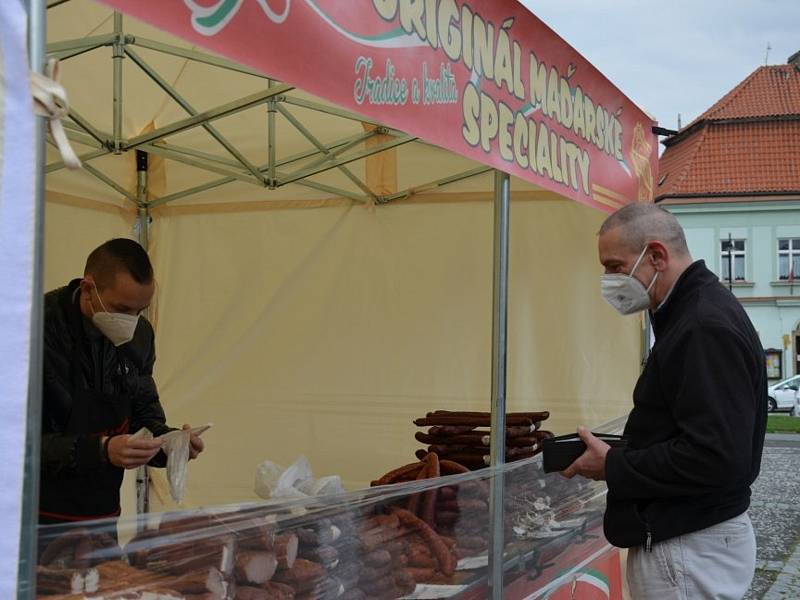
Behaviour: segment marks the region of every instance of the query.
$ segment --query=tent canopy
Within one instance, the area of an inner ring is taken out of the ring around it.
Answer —
[[[358,486],[414,455],[413,418],[437,408],[489,410],[491,352],[491,168],[495,159],[480,161],[431,145],[412,118],[409,134],[315,96],[208,53],[173,36],[87,0],[51,1],[48,26],[49,51],[64,60],[62,80],[72,101],[67,132],[88,169],[69,173],[52,148],[48,156],[45,283],[49,290],[79,275],[88,251],[111,236],[141,236],[144,222],[159,285],[151,317],[157,331],[156,377],[170,424],[215,422],[207,437],[209,451],[192,466],[187,504],[215,504],[252,498],[252,476],[258,462],[266,458],[285,464],[305,452],[318,474],[341,473],[349,486]],[[598,159],[592,173],[601,181],[624,174],[625,186],[602,186],[579,204],[567,201],[574,192],[528,175],[513,178],[508,396],[510,409],[550,409],[553,429],[559,432],[608,420],[626,411],[641,351],[639,320],[620,320],[598,297],[595,235],[604,213],[642,192],[646,164],[655,159],[655,145],[642,163],[636,156],[651,136],[647,136],[635,144],[633,132],[626,130],[624,168],[613,158],[614,172]],[[137,166],[135,149],[147,153],[148,163]]]

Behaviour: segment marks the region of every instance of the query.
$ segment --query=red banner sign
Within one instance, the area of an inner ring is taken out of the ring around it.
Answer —
[[[652,120],[561,38],[516,0],[347,0],[101,0],[108,5],[348,109],[581,202],[609,211],[630,201],[651,201],[657,164],[657,140],[651,132]]]

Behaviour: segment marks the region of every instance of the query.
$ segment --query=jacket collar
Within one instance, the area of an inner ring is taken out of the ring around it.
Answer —
[[[68,318],[73,327],[73,331],[80,331],[86,336],[88,340],[95,340],[104,336],[83,314],[80,309],[80,296],[81,292],[79,286],[82,279],[74,279],[68,283],[66,297],[67,303],[66,309]]]
[[[670,325],[689,303],[697,290],[712,283],[719,283],[717,276],[709,270],[703,260],[698,260],[693,263],[680,275],[666,300],[657,311],[650,313],[651,319],[656,337],[668,329]]]

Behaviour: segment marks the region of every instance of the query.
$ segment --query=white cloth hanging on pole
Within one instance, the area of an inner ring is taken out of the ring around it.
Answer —
[[[21,2],[0,2],[0,282],[0,400],[0,482],[0,531],[0,598],[15,598],[18,568],[29,368],[34,252],[35,171],[34,158],[35,132],[26,47],[26,16]]]

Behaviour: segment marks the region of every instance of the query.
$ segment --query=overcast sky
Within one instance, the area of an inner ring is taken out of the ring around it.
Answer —
[[[800,0],[520,0],[599,69],[629,97],[654,116],[666,128],[676,128],[679,112],[684,126],[704,111],[765,61],[766,47],[770,43],[769,64],[785,64],[788,56],[800,49]]]

